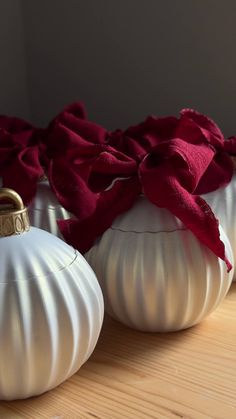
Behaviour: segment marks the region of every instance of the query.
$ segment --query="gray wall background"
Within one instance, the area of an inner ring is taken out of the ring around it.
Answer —
[[[22,21],[22,13],[20,0],[0,0],[0,113],[18,115],[26,118],[30,117],[29,108],[29,93],[27,79],[27,67],[25,49],[24,31]]]
[[[215,119],[227,136],[236,132],[236,0],[230,0],[37,0],[2,0],[0,4],[0,43],[1,61],[7,62],[7,68],[0,69],[0,113],[10,112],[30,117],[33,122],[39,125],[44,125],[66,104],[76,100],[84,101],[90,118],[110,129],[127,126],[140,121],[150,113],[159,115],[176,114],[183,107],[193,107]],[[3,15],[6,8],[7,18]]]

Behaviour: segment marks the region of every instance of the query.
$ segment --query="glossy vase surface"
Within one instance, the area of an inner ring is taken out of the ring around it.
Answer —
[[[78,252],[58,238],[47,232],[31,227],[29,231],[22,234],[0,238],[0,253],[1,257],[0,272],[0,399],[10,400],[38,395],[57,386],[77,371],[89,357],[94,349],[102,326],[104,308],[101,290],[94,273],[84,258]]]
[[[228,274],[224,262],[218,258],[207,248],[198,241],[191,231],[187,230],[183,224],[167,210],[158,208],[148,201],[144,196],[140,196],[131,209],[117,218],[112,225],[95,244],[85,256],[97,275],[104,295],[106,311],[114,318],[129,326],[143,331],[164,332],[179,330],[189,327],[199,322],[215,309],[225,296],[230,286],[232,279],[232,271]],[[221,228],[221,238],[225,243],[227,256],[233,261],[232,251],[228,239]]]

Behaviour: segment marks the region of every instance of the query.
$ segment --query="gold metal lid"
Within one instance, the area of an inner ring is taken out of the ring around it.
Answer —
[[[43,182],[48,180],[47,176],[44,174],[40,177],[39,182]]]
[[[30,230],[30,226],[27,209],[24,206],[23,202],[21,198],[14,190],[6,188],[0,188],[0,237],[4,237],[13,235],[17,235]],[[1,201],[8,202],[3,204],[2,205]]]

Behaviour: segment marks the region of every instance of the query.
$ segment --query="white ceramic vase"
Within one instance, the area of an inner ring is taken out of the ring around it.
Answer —
[[[105,303],[105,308],[110,315],[126,325],[143,331],[162,332],[175,331],[189,327],[199,322],[215,309],[227,293],[232,280],[232,270],[228,275],[224,262],[215,256],[210,250],[200,243],[190,231],[186,229],[182,223],[167,210],[158,208],[148,201],[144,196],[140,196],[132,208],[124,214],[119,216],[85,256],[96,273],[103,292]],[[221,238],[225,243],[227,256],[232,260],[232,250],[225,234],[221,229]]]
[[[1,257],[0,274],[0,399],[7,400],[25,398],[41,394],[57,386],[77,371],[89,357],[93,351],[99,335],[103,321],[104,307],[101,290],[94,273],[84,258],[78,252],[58,238],[47,232],[33,227],[28,232],[21,228],[24,220],[18,218],[14,221],[17,234],[11,232],[12,221],[0,212],[0,235],[14,234],[6,237],[0,237],[0,253]]]
[[[58,219],[67,219],[73,217],[70,213],[61,206],[52,190],[51,189],[48,180],[43,180],[38,183],[36,196],[31,204],[28,209],[30,221],[31,225],[36,227],[47,231],[61,238],[63,238],[58,227],[57,222]]]
[[[221,225],[228,237],[233,251],[235,261],[236,259],[236,175],[234,172],[231,182],[225,187],[223,187],[213,192],[203,195],[203,197],[210,206],[218,219]],[[236,279],[236,272],[234,272],[234,282]]]

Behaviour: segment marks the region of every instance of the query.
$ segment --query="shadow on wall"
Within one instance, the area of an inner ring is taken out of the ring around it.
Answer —
[[[176,113],[183,107],[193,107],[214,118],[228,135],[236,132],[235,114],[236,70],[236,56],[234,52],[236,2],[232,0],[223,1],[207,0],[196,1],[150,0],[101,0],[97,2],[93,0],[57,0],[34,2],[26,0],[22,3],[25,33],[31,109],[33,121],[38,124],[44,124],[66,104],[75,100],[83,100],[88,110],[90,118],[104,125],[109,129],[122,128],[142,120],[148,113],[163,115]]]
[[[0,54],[1,58],[0,63],[0,114],[7,114],[16,115],[20,117],[28,118],[30,117],[29,106],[29,94],[27,82],[27,65],[25,51],[24,29],[22,23],[22,13],[20,0],[9,0],[0,2]]]

